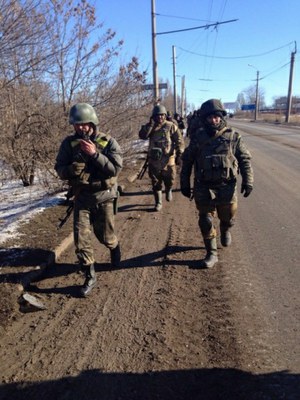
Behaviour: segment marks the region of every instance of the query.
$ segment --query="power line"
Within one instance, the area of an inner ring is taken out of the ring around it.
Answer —
[[[201,26],[189,28],[177,30],[162,32],[157,32],[156,35],[170,34],[173,33],[188,31],[199,29],[203,29],[203,28],[207,29],[212,26],[214,26],[216,29],[219,25],[223,24],[238,21],[238,19],[233,19],[235,20],[230,20],[221,22],[211,23],[213,24],[208,24]]]
[[[208,23],[212,23],[212,21],[203,20],[201,19],[193,18],[178,16],[168,15],[164,14],[156,13],[157,16],[164,17],[174,18],[178,19],[191,20],[204,22]]]
[[[199,78],[198,79],[198,80],[208,82],[244,82],[253,81],[253,79],[249,80],[239,80],[217,79]],[[290,62],[289,62],[279,67],[273,71],[259,78],[260,81],[270,76],[289,65],[290,65]],[[256,82],[256,79],[255,80]]]
[[[291,64],[290,63],[289,61],[288,63],[286,63],[280,67],[273,71],[268,74],[267,74],[259,79],[261,79],[261,80],[266,78],[273,74]]]
[[[228,57],[220,56],[209,55],[197,53],[190,51],[181,47],[177,47],[180,49],[185,52],[195,55],[208,58],[227,59],[237,59],[250,58],[263,56],[271,53],[281,49],[287,47],[293,43],[295,42],[290,42],[290,43],[263,53],[251,55],[241,56]]]

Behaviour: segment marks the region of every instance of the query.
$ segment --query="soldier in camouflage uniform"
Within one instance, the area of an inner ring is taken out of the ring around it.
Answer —
[[[142,126],[139,132],[140,139],[149,140],[148,159],[149,168],[148,169],[150,178],[152,182],[152,186],[155,200],[155,210],[159,212],[162,208],[162,185],[164,184],[165,187],[166,201],[172,201],[172,189],[176,176],[176,165],[179,165],[181,161],[181,156],[184,149],[184,143],[181,132],[177,125],[170,121],[166,121],[167,111],[163,105],[156,105],[153,109],[150,122]]]
[[[188,120],[187,134],[187,137],[191,137],[195,131],[196,132],[202,125],[201,120],[199,116],[200,109],[193,112],[193,113]]]
[[[230,229],[233,225],[237,207],[237,176],[239,171],[242,178],[241,192],[245,198],[249,196],[253,188],[253,171],[251,165],[251,155],[244,143],[240,134],[227,126],[225,118],[226,112],[221,102],[215,99],[211,99],[202,104],[200,111],[200,117],[202,125],[192,136],[189,145],[182,156],[181,183],[181,193],[190,199],[193,195],[199,214],[199,226],[203,237],[206,250],[206,257],[200,262],[200,267],[211,268],[218,261],[217,252],[217,230],[214,224],[214,218],[217,214],[220,221],[221,245],[227,248],[231,243],[231,236]],[[194,173],[194,185],[193,194],[191,191],[190,180],[192,169]]]
[[[99,123],[97,116],[93,107],[86,103],[77,103],[70,109],[69,122],[74,128],[74,133],[63,140],[56,159],[55,169],[61,179],[69,181],[74,195],[74,239],[77,255],[81,268],[85,273],[85,281],[80,290],[81,296],[87,296],[96,284],[93,249],[91,243],[91,225],[98,240],[110,250],[112,267],[119,267],[121,256],[120,246],[114,228],[114,202],[117,196],[117,179],[122,167],[122,160],[121,151],[117,141],[110,136],[98,131],[97,127]]]
[[[182,133],[183,133],[184,129],[186,128],[183,117],[179,116],[181,115],[177,113],[174,114],[174,119],[177,123],[178,126]]]

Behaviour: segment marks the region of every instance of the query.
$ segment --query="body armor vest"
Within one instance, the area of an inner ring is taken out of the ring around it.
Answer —
[[[148,150],[149,164],[158,169],[165,169],[168,165],[172,165],[175,163],[174,150],[174,145],[172,141],[171,134],[173,124],[165,121],[162,126],[152,130],[151,134],[149,138],[149,148]]]
[[[203,132],[200,133],[200,137],[197,143],[197,153],[195,169],[196,173],[196,179],[202,182],[208,182],[217,183],[230,180],[235,179],[238,173],[238,163],[233,153],[233,145],[237,138],[237,136],[232,130],[227,128],[220,136],[210,138]]]

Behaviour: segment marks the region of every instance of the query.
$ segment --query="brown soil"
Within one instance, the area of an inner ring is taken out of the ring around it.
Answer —
[[[119,204],[119,212],[116,218],[117,230],[122,249],[122,267],[118,270],[110,270],[108,251],[94,241],[96,259],[97,285],[87,299],[78,298],[78,288],[83,282],[83,277],[77,270],[73,246],[68,247],[54,265],[47,268],[42,278],[24,289],[46,305],[45,311],[23,313],[19,308],[20,284],[27,273],[50,257],[54,250],[72,230],[71,220],[58,232],[57,221],[64,213],[66,206],[56,206],[38,215],[19,229],[23,234],[16,243],[6,242],[1,254],[0,296],[1,318],[1,384],[0,399],[111,399],[171,399],[229,399],[297,399],[299,378],[282,370],[280,357],[270,351],[273,338],[258,336],[267,322],[254,297],[238,290],[241,271],[233,270],[232,263],[237,256],[235,247],[219,250],[220,262],[211,270],[202,270],[198,266],[205,253],[198,226],[195,206],[180,194],[178,183],[175,189],[173,203],[164,202],[162,212],[153,212],[153,200],[147,176],[143,180],[127,183]]]

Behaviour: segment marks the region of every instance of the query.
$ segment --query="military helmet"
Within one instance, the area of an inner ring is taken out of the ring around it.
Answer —
[[[155,115],[163,114],[167,115],[167,111],[166,109],[163,105],[157,104],[159,105],[155,105],[152,112],[152,116],[157,116]]]
[[[202,120],[205,120],[208,115],[213,114],[220,115],[220,117],[223,117],[227,115],[227,113],[223,105],[220,100],[216,99],[210,99],[203,103],[202,104],[199,111],[199,115]]]
[[[99,121],[95,111],[93,107],[89,104],[85,103],[78,103],[71,107],[69,115],[69,123],[73,125],[74,124],[78,124],[93,123],[94,125],[98,125]]]

